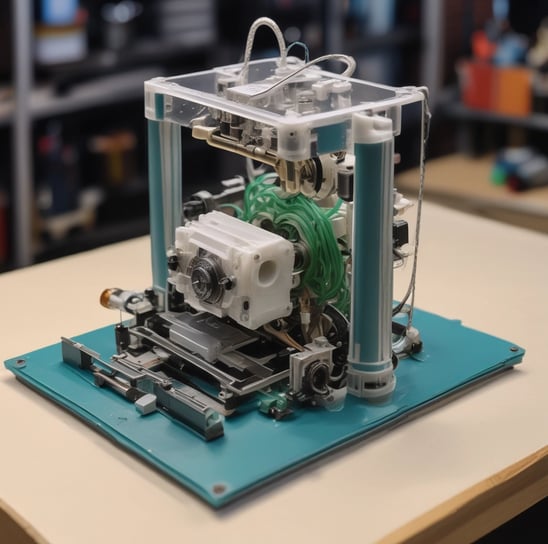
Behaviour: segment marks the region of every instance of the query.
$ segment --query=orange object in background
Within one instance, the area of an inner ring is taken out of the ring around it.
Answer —
[[[529,115],[532,110],[532,73],[530,68],[519,66],[498,67],[486,61],[467,60],[459,62],[458,69],[460,90],[462,103],[470,108],[486,110],[508,115],[522,116]]]
[[[532,110],[532,75],[531,70],[525,67],[503,67],[496,69],[496,79],[494,88],[495,92],[493,99],[494,100],[493,109],[499,113],[510,115],[522,116],[529,115]]]
[[[96,154],[102,161],[102,168],[101,177],[106,184],[114,187],[119,186],[134,180],[136,176],[136,153],[137,139],[134,133],[128,130],[121,129],[109,134],[98,135],[91,138],[88,146],[90,151]]]

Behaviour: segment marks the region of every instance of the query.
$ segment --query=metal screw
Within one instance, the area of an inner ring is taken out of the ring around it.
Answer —
[[[213,485],[212,489],[214,494],[218,495],[223,494],[226,490],[226,485],[221,483],[220,483]]]

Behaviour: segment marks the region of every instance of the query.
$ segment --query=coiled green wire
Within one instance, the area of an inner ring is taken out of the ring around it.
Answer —
[[[345,262],[333,230],[330,219],[341,207],[343,200],[339,199],[334,207],[330,209],[321,208],[312,200],[300,194],[290,195],[283,193],[279,187],[271,182],[277,177],[275,173],[268,173],[257,177],[248,185],[244,194],[244,210],[235,210],[238,217],[250,223],[261,224],[266,220],[271,222],[274,231],[293,241],[302,240],[307,245],[309,261],[303,275],[301,285],[308,288],[317,298],[319,304],[332,303],[342,312],[348,315],[350,298],[346,277]]]

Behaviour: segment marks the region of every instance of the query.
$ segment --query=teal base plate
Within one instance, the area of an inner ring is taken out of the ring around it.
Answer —
[[[109,390],[96,387],[90,374],[76,369],[62,362],[60,343],[6,361],[5,366],[27,385],[59,404],[101,432],[198,495],[214,507],[220,507],[278,477],[317,459],[325,454],[389,426],[486,377],[511,367],[522,360],[525,351],[508,342],[463,326],[459,321],[450,320],[417,309],[414,314],[414,324],[421,332],[424,349],[417,357],[402,360],[396,370],[397,384],[392,399],[381,405],[372,405],[347,395],[343,408],[337,411],[308,407],[298,408],[288,420],[276,421],[254,409],[225,419],[225,436],[208,443],[180,424],[159,412],[141,416],[132,404]],[[80,335],[75,339],[107,358],[116,351],[113,327],[109,326]]]

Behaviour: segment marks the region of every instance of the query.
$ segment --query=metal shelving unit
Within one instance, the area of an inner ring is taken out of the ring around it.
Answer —
[[[143,82],[147,79],[162,74],[162,61],[165,56],[190,55],[199,52],[187,45],[184,53],[175,45],[144,42],[128,54],[134,57],[132,65],[122,74],[106,66],[106,75],[101,75],[98,68],[105,59],[94,58],[92,62],[97,78],[83,81],[77,78],[71,85],[70,92],[60,95],[55,93],[50,86],[37,86],[34,80],[33,45],[33,2],[29,0],[11,0],[12,8],[14,87],[13,100],[0,103],[0,128],[13,130],[12,171],[13,181],[11,185],[12,213],[11,227],[13,247],[11,265],[17,268],[32,264],[36,260],[32,228],[33,221],[34,179],[33,128],[36,121],[62,115],[73,114],[96,107],[105,107],[139,100],[143,92]],[[367,38],[361,43],[349,43],[344,38],[344,4],[338,0],[326,0],[324,6],[324,45],[326,51],[349,51],[355,46],[362,50],[387,46],[405,48],[411,43],[420,47],[419,62],[421,73],[416,79],[429,86],[433,98],[439,86],[441,29],[442,8],[437,0],[420,0],[421,15],[420,30],[398,29],[383,35]]]
[[[529,140],[531,134],[536,134],[537,143],[544,138],[543,133],[548,132],[548,113],[532,112],[524,116],[510,115],[488,110],[470,108],[461,102],[458,89],[452,87],[444,90],[439,102],[439,114],[445,119],[453,121],[456,126],[456,147],[458,151],[471,156],[480,155],[487,151],[493,151],[502,141],[506,141],[513,136],[517,141],[522,142]]]
[[[148,79],[165,74],[165,63],[182,58],[189,59],[192,55],[208,53],[207,45],[193,46],[187,43],[167,42],[163,43],[152,39],[142,39],[130,50],[117,57],[110,51],[94,53],[78,68],[82,74],[68,79],[69,91],[60,93],[50,84],[40,84],[34,81],[33,25],[34,15],[32,0],[11,0],[13,37],[13,99],[0,102],[0,128],[12,131],[11,234],[13,248],[10,267],[25,267],[41,259],[41,250],[36,255],[33,240],[33,226],[34,180],[33,126],[38,121],[59,116],[74,114],[97,107],[106,107],[140,101],[143,96],[143,82]],[[138,234],[142,234],[142,222],[138,222]],[[59,79],[64,75],[59,71]]]
[[[367,36],[349,43],[345,40],[343,33],[344,23],[344,3],[339,0],[328,0],[326,8],[326,50],[333,51],[342,51],[351,54],[357,50],[362,53],[384,46],[404,48],[418,43],[420,47],[420,82],[429,88],[431,106],[436,103],[441,86],[442,63],[443,63],[441,47],[444,36],[444,26],[443,22],[444,2],[437,0],[420,0],[420,29],[414,29],[406,27],[397,27],[389,32],[378,35]]]
[[[533,130],[548,131],[548,114],[534,112],[526,116],[518,116],[502,114],[486,110],[474,109],[468,107],[459,102],[453,102],[444,105],[444,112],[449,116],[462,121],[474,121],[503,124]]]

